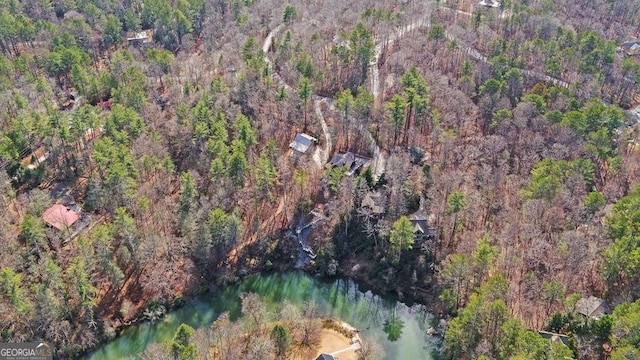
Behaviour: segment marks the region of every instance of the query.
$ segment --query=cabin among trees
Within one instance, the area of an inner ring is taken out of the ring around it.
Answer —
[[[147,30],[143,30],[145,31],[136,32],[133,36],[127,38],[129,45],[138,46],[144,44],[150,43],[152,39],[151,31]]]
[[[575,309],[576,313],[581,315],[589,319],[600,319],[605,315],[610,313],[610,309],[606,301],[600,298],[594,296],[590,296],[587,298],[582,298],[577,301]]]
[[[500,1],[496,0],[481,0],[478,4],[482,6],[484,6],[494,8],[499,8],[501,5]]]
[[[408,217],[414,227],[414,232],[416,235],[416,243],[428,239],[433,239],[436,235],[437,232],[435,227],[429,224],[433,222],[435,216],[430,216],[425,208],[421,205],[419,209],[415,212],[409,215]]]
[[[639,40],[636,40],[632,41],[627,41],[622,43],[620,47],[628,56],[640,56],[640,42]]]
[[[394,1],[376,0],[320,2],[148,0],[140,2],[102,1],[0,1],[0,198],[5,214],[0,219],[5,251],[0,253],[0,306],[2,313],[1,342],[47,340],[57,349],[56,358],[74,358],[112,336],[121,325],[142,319],[139,314],[154,314],[154,305],[171,306],[213,284],[220,287],[266,267],[288,269],[295,260],[295,244],[280,234],[321,198],[328,218],[309,241],[321,250],[311,271],[326,274],[330,263],[339,275],[359,264],[358,276],[380,292],[399,292],[425,304],[438,304],[450,319],[444,345],[450,358],[553,358],[548,342],[537,334],[559,313],[562,329],[573,293],[629,300],[599,320],[610,325],[582,329],[598,339],[590,343],[596,358],[640,358],[638,342],[627,325],[640,315],[640,266],[638,262],[640,151],[636,143],[640,127],[624,110],[637,105],[640,80],[637,40],[619,45],[640,28],[640,1],[632,0],[517,1]],[[82,214],[66,204],[50,209],[52,198],[40,190],[56,180],[75,188],[83,202]],[[101,219],[62,253],[46,239],[81,225],[85,214]],[[320,135],[327,147],[353,151],[328,160],[332,150],[314,152],[319,168],[331,161],[328,177],[302,161],[286,161],[286,155],[312,153]],[[600,301],[587,301],[580,319],[595,316],[606,313]],[[413,240],[430,234],[436,228],[433,257]],[[377,169],[360,165],[356,149],[366,149]],[[429,201],[415,212],[420,196]],[[605,342],[613,348],[610,354],[602,351]]]
[[[300,133],[295,136],[294,140],[290,143],[289,147],[294,150],[300,153],[305,154],[312,146],[318,142],[318,139],[304,133]]]
[[[343,153],[339,152],[334,155],[329,162],[329,166],[334,167],[345,167],[345,175],[352,176],[359,173],[362,169],[370,165],[371,158],[366,157],[350,152]]]
[[[365,195],[361,202],[361,207],[366,209],[372,213],[373,215],[377,216],[384,215],[386,206],[386,201],[385,197],[383,193],[379,191],[368,191]]]
[[[41,146],[35,150],[35,151],[28,155],[20,161],[21,165],[31,170],[36,168],[43,163],[44,163],[49,155],[44,146]]]
[[[61,231],[67,230],[69,228],[80,219],[80,215],[74,211],[69,207],[65,206],[61,204],[54,204],[53,206],[46,210],[42,216],[42,218],[46,224],[57,229]]]

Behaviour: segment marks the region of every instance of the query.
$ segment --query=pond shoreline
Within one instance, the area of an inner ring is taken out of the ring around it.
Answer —
[[[175,306],[167,307],[167,315],[187,309],[186,305],[198,306],[203,298],[211,298],[224,293],[224,289],[241,289],[248,281],[265,278],[291,278],[311,281],[311,286],[317,288],[338,287],[343,289],[344,293],[356,291],[360,294],[359,297],[367,296],[377,300],[375,301],[390,301],[408,307],[407,305],[398,301],[397,297],[393,294],[381,292],[365,283],[356,279],[348,277],[329,278],[312,274],[306,271],[287,270],[283,271],[260,272],[248,275],[238,279],[233,283],[223,287],[217,286],[212,286],[206,289],[203,293],[190,296]],[[139,317],[134,321],[124,324],[117,328],[115,337],[111,339],[105,339],[95,347],[80,354],[81,358],[89,359],[106,346],[124,336],[130,336],[132,330],[135,326],[139,326],[149,328],[155,326],[157,322],[152,323],[143,317]],[[428,313],[428,310],[424,304],[420,304],[421,309]],[[205,297],[209,293],[214,295],[211,297]],[[162,318],[158,322],[163,322]],[[419,331],[424,332],[423,328]]]

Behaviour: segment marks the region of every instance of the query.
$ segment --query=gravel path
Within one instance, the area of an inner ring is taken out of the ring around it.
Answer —
[[[431,26],[429,15],[425,15],[411,23],[398,29],[381,39],[376,39],[374,57],[369,65],[370,83],[375,106],[379,106],[381,93],[378,64],[383,48],[416,29]],[[324,149],[317,148],[313,155],[314,162],[321,168],[329,159],[332,149],[332,139],[321,109],[320,104],[325,102],[331,110],[335,112],[335,99],[313,94],[312,98],[315,114],[321,124],[324,136],[325,144]],[[370,145],[373,156],[373,172],[379,177],[385,170],[385,159],[383,153],[370,132],[360,124],[359,129],[364,135]],[[455,41],[462,50],[473,59],[488,64],[488,58],[479,51],[445,30],[445,37],[450,40]],[[562,80],[543,73],[527,69],[520,69],[523,75],[568,88],[570,84]],[[283,29],[282,23],[268,33],[263,44],[262,49],[264,53],[264,61],[272,68],[274,67],[267,54],[273,43],[273,38]],[[287,92],[291,93],[295,91],[293,87],[286,83],[278,73],[274,71],[273,76],[277,84],[284,87]],[[500,17],[510,16],[510,11],[504,11]],[[466,11],[454,10],[459,13],[469,15]]]

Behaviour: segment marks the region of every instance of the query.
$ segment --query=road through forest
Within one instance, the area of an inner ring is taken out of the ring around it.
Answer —
[[[369,65],[369,73],[374,104],[379,104],[381,93],[379,77],[379,60],[384,49],[392,43],[415,30],[424,27],[431,28],[430,14],[427,14],[407,25],[398,29],[385,37],[375,39],[375,47],[374,56]],[[325,103],[331,111],[335,111],[335,99],[313,94],[312,99],[315,113],[321,125],[325,142],[324,149],[317,148],[313,156],[314,162],[320,167],[328,162],[332,149],[332,138],[327,124],[322,113],[321,103]],[[385,161],[383,153],[370,132],[365,126],[360,125],[359,129],[364,135],[370,145],[370,150],[373,155],[372,165],[375,175],[380,176],[384,171]],[[445,30],[445,36],[448,40],[455,41],[457,45],[462,51],[475,60],[488,64],[489,60],[486,56],[476,49],[449,32]],[[571,85],[567,82],[544,73],[528,69],[520,69],[523,75],[567,88]],[[264,61],[273,69],[273,64],[268,55],[274,38],[282,29],[285,25],[281,24],[269,32],[265,39],[262,48],[264,55]],[[277,84],[284,87],[287,92],[291,93],[295,91],[293,87],[285,82],[278,72],[273,71],[273,77]],[[449,9],[458,13],[468,15],[472,14],[465,11]],[[510,12],[506,10],[499,16],[504,17],[509,16]]]

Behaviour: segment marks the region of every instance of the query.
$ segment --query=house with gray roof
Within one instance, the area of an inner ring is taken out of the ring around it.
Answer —
[[[319,140],[307,134],[303,133],[298,133],[295,138],[293,142],[289,145],[289,147],[301,153],[307,153],[308,149],[318,142]]]
[[[577,301],[575,311],[580,314],[588,318],[595,319],[599,319],[606,314],[610,313],[610,309],[607,304],[604,300],[594,296],[590,296],[587,298],[582,298]]]
[[[497,8],[501,6],[501,3],[496,0],[481,0],[478,5],[490,7]]]
[[[627,41],[623,43],[622,44],[620,48],[629,56],[640,55],[640,41],[636,40],[637,41]]]
[[[315,359],[318,360],[334,360],[336,359],[333,355],[327,354],[321,354]]]
[[[373,214],[379,215],[384,214],[385,210],[385,199],[383,194],[378,191],[369,191],[364,197],[361,202],[361,207],[368,207]]]
[[[334,167],[338,167],[345,166],[346,168],[345,175],[350,176],[354,175],[361,169],[370,164],[371,158],[366,157],[350,152],[344,153],[338,153],[333,156],[329,163],[330,166]]]
[[[436,231],[435,228],[429,226],[429,222],[433,220],[431,215],[427,211],[424,202],[424,198],[420,198],[420,206],[418,210],[408,216],[411,223],[414,227],[414,232],[418,240],[424,239],[435,236]]]

